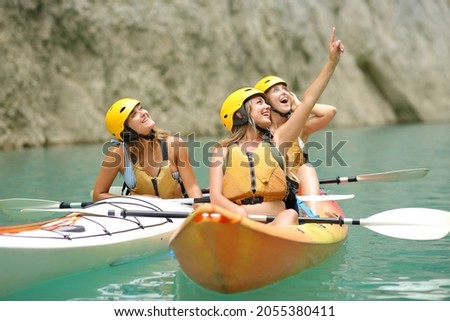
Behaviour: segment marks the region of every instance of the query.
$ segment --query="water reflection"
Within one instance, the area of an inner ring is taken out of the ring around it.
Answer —
[[[95,299],[102,300],[173,300],[174,296],[173,292],[175,275],[175,271],[167,271],[163,272],[154,272],[148,276],[136,279],[128,283],[122,284],[111,284],[99,289],[100,295]]]
[[[371,298],[378,300],[419,300],[423,301],[428,300],[450,300],[450,279],[431,279],[433,280],[419,281],[409,281],[387,282],[379,281],[369,282],[365,283],[375,287],[374,294],[369,296],[369,300]]]

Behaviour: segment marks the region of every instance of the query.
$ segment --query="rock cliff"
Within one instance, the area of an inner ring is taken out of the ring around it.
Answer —
[[[331,28],[336,25],[338,38],[343,40],[346,50],[332,80],[320,101],[337,106],[338,113],[331,126],[375,126],[389,123],[450,121],[449,95],[450,71],[448,60],[450,56],[450,4],[449,0],[421,1],[332,0],[328,1],[302,0],[237,0],[217,1],[195,0],[76,0],[7,0],[0,3],[0,148],[98,142],[109,138],[104,125],[104,114],[108,106],[118,98],[129,96],[140,99],[150,111],[160,127],[185,135],[194,132],[198,135],[226,135],[217,115],[221,104],[230,92],[242,86],[252,85],[263,75],[276,74],[286,79],[294,91],[300,95],[315,77],[327,58],[327,47]]]

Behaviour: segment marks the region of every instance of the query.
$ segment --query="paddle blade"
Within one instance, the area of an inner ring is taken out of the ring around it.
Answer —
[[[356,196],[353,194],[343,194],[339,195],[335,194],[329,194],[325,195],[296,195],[297,199],[301,201],[307,202],[309,201],[313,202],[326,201],[330,201],[345,200],[354,198]]]
[[[357,181],[402,181],[411,179],[415,179],[423,177],[428,174],[429,168],[418,168],[416,169],[408,169],[393,171],[378,173],[358,175],[357,177]]]
[[[0,200],[0,213],[8,217],[8,220],[12,222],[20,222],[22,223],[27,222],[44,220],[52,217],[52,214],[45,211],[41,211],[38,209],[58,208],[60,203],[55,201],[39,199],[17,198],[12,198],[10,199],[4,199]],[[34,213],[23,213],[21,209],[31,207],[35,209]]]
[[[73,212],[80,213],[98,215],[107,216],[108,214],[108,210],[106,209],[98,209],[93,207],[91,208],[79,208],[75,209],[71,208],[43,208],[37,207],[35,208],[27,207],[20,210],[22,213],[31,212],[42,212],[63,213],[75,213]]]
[[[369,229],[381,234],[396,238],[415,240],[434,240],[444,238],[450,231],[450,212],[440,210],[424,208],[401,208],[382,212],[365,219],[360,219],[360,224]]]

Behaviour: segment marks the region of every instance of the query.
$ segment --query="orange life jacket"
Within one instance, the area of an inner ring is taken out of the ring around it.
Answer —
[[[264,201],[276,201],[285,199],[287,191],[287,186],[282,157],[277,149],[267,141],[263,141],[258,146],[254,153],[244,153],[237,143],[230,145],[228,149],[226,162],[224,165],[223,188],[223,195],[237,204],[251,204],[260,203]]]
[[[155,177],[150,176],[144,169],[136,164],[133,165],[133,169],[136,183],[135,187],[131,189],[132,194],[141,194],[154,195],[163,198],[179,198],[183,197],[184,189],[178,172],[172,172],[170,168],[171,163],[168,157],[167,145],[167,141],[160,141],[163,159],[163,163]]]

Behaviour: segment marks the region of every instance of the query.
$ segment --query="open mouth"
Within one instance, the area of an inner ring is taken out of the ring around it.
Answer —
[[[280,100],[281,103],[285,104],[289,102],[289,98],[287,97],[282,97]]]

